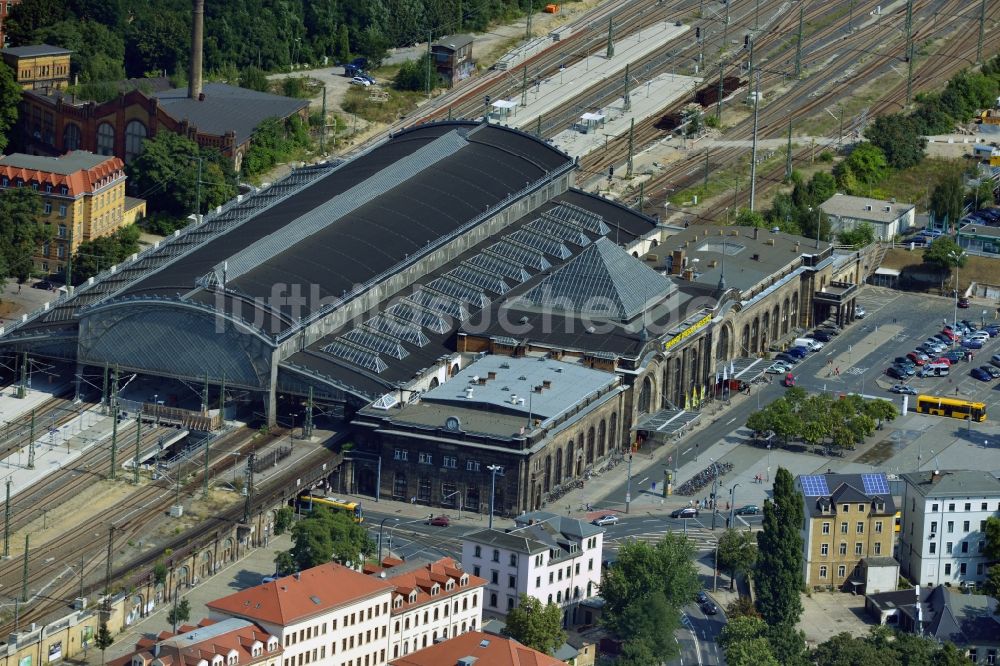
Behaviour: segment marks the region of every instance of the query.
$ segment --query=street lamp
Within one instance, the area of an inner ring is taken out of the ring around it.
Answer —
[[[736,488],[740,486],[741,484],[737,482],[732,487],[730,490],[731,498],[731,504],[729,522],[729,528],[735,528],[734,522],[735,502],[735,494]]]
[[[770,482],[769,481],[770,463],[770,457],[772,446],[769,442],[767,445],[767,460],[766,481]]]
[[[486,468],[491,474],[491,486],[490,505],[488,525],[489,530],[493,528],[495,493],[496,477],[498,473],[503,477],[503,466],[495,465],[490,465]]]
[[[383,533],[384,525],[387,520],[393,520],[397,522],[401,519],[395,517],[386,517],[381,520],[379,527],[377,558],[380,564],[382,560],[381,552],[382,554]]]
[[[716,508],[717,506],[715,501],[716,499],[718,483],[718,466],[713,457],[711,460],[714,474],[713,475],[713,487],[711,500],[712,518],[712,530],[716,529],[716,519],[717,513]]]
[[[950,251],[948,255],[955,263],[955,286],[953,295],[954,317],[952,324],[953,326],[957,323],[958,296],[958,282],[960,263],[967,255],[963,250],[957,254],[953,251]],[[957,339],[952,341],[954,346],[957,342]]]

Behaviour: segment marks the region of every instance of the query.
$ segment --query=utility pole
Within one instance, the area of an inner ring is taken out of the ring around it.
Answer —
[[[322,109],[321,114],[322,121],[320,139],[320,146],[321,154],[325,154],[325,146],[326,124],[327,113],[326,96],[327,90],[324,84],[322,99]]]
[[[202,395],[202,412],[207,414],[209,407],[209,377],[207,372],[206,372],[204,385]]]
[[[203,158],[199,156],[196,158],[198,161],[198,171],[196,187],[196,219],[200,220],[201,216],[201,195],[202,173]]]
[[[109,528],[109,536],[107,552],[105,583],[105,606],[106,610],[110,610],[111,579],[112,573],[113,547],[115,527],[112,523]]]
[[[108,405],[108,379],[109,377],[108,366],[109,365],[105,364],[103,371],[102,398],[101,401],[101,405],[106,409]]]
[[[706,149],[705,161],[704,176],[703,186],[707,187],[709,175],[709,153]]]
[[[613,29],[613,18],[609,16],[608,29],[607,46],[607,50],[606,57],[609,59],[613,58],[614,54]]]
[[[631,104],[629,90],[629,79],[630,75],[629,70],[629,63],[626,63],[625,72],[624,85],[623,110],[627,111],[631,109]]]
[[[634,141],[634,118],[631,118],[630,127],[628,138],[628,156],[626,174],[627,177],[631,177],[633,174]]]
[[[755,207],[756,179],[757,152],[758,138],[758,117],[760,94],[760,73],[758,72],[756,78],[755,87],[752,147],[752,160],[751,164],[749,210],[754,213]],[[753,42],[751,39],[751,53]]]
[[[907,105],[911,102],[912,86],[913,62],[912,21],[912,0],[908,0],[905,25],[906,33],[906,51],[908,68],[906,94],[906,103]]]
[[[303,439],[309,438],[312,436],[314,424],[313,423],[313,388],[311,385],[309,389],[307,402],[305,420],[303,428]]]
[[[760,0],[756,0],[755,9],[755,26],[754,30],[759,32],[760,27],[759,20],[759,16]]]
[[[725,9],[726,11],[724,20],[723,43],[722,45],[723,53],[727,48],[728,28],[730,16],[729,13],[729,1],[727,0],[725,3]]]
[[[792,118],[789,116],[787,144],[786,165],[785,176],[787,180],[791,181],[792,175]]]
[[[984,27],[986,12],[986,0],[981,0],[981,7],[978,32],[977,55],[976,60],[977,64],[982,64],[983,60],[982,56],[984,35]]]
[[[527,87],[528,89],[527,78],[528,74],[527,65],[523,69],[523,75],[521,95],[521,104],[522,108],[526,107],[527,103]]]
[[[542,117],[543,116],[539,115],[536,121],[536,136],[540,138],[542,137]]]
[[[526,39],[530,40],[532,35],[531,31],[531,27],[533,6],[533,0],[528,0],[528,6],[526,24]]]
[[[716,120],[721,123],[722,104],[723,100],[724,86],[724,64],[720,59],[719,66],[719,74],[718,95],[716,107]]]
[[[225,406],[226,384],[226,377],[224,372],[221,379],[220,394],[220,413],[221,423],[225,423]]]
[[[110,478],[113,482],[116,478],[117,458],[117,439],[118,417],[117,403],[118,385],[118,368],[117,365],[113,372],[112,393],[110,397],[110,412],[113,418],[112,430]]]
[[[9,548],[10,528],[10,523],[11,505],[10,501],[11,497],[11,479],[9,476],[6,481],[6,496],[4,516],[4,534],[3,557],[8,559],[10,552]]]
[[[28,458],[27,469],[34,469],[35,451],[34,440],[35,442],[35,410],[32,409],[30,417],[29,446],[29,454]]]
[[[23,560],[22,575],[22,586],[21,601],[26,603],[28,600],[28,586],[29,564],[29,548],[30,534],[26,533],[25,536],[25,544]]]
[[[136,420],[136,431],[135,450],[133,470],[133,483],[138,486],[139,483],[140,450],[141,440],[141,435],[142,425],[141,420],[142,412],[140,408],[137,413]]]
[[[251,452],[247,457],[246,493],[244,509],[244,517],[243,521],[246,525],[250,522],[253,496],[253,477],[254,471],[255,453]]]
[[[801,74],[801,58],[802,36],[804,12],[804,2],[800,6],[799,21],[798,25],[796,49],[795,62],[795,77],[798,78]]]
[[[17,397],[22,399],[26,397],[28,388],[28,367],[27,352],[22,353],[21,372],[21,377],[19,385],[17,389]]]
[[[631,500],[631,487],[632,477],[631,472],[632,454],[630,450],[627,465],[627,485],[625,501],[625,513],[628,514],[629,512]]]
[[[754,47],[755,35],[751,33],[749,36],[748,45],[749,52],[748,69],[747,73],[748,81],[753,81],[754,51]]]
[[[839,124],[838,143],[838,147],[843,145],[843,114],[844,112],[843,105],[839,103],[838,105],[839,109]]]

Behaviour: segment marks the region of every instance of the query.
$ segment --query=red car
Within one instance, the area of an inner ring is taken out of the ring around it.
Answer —
[[[439,516],[429,519],[427,524],[433,526],[447,527],[450,526],[450,518],[444,514]]]
[[[914,364],[920,366],[924,365],[927,359],[924,355],[915,352],[911,352],[907,354],[907,358],[911,360]]]
[[[944,335],[949,339],[956,342],[959,338],[959,336],[951,330],[948,329],[944,329],[940,332]]]
[[[952,363],[951,359],[944,357],[939,357],[932,362],[935,364],[944,364],[950,367]]]

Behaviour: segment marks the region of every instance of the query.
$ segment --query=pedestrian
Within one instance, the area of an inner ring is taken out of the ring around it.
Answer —
[[[839,367],[840,366],[836,367],[834,374],[835,376],[839,376],[840,375],[840,371]]]
[[[730,504],[727,500],[725,507],[725,510],[728,511],[730,510]]]

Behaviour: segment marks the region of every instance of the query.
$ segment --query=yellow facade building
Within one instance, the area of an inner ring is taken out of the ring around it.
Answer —
[[[3,60],[14,72],[16,81],[26,90],[45,91],[62,90],[68,87],[70,80],[70,69],[71,51],[66,49],[45,44],[5,48],[0,51]]]
[[[877,561],[892,557],[895,534],[894,523],[896,510],[886,475],[882,473],[850,474],[804,475],[797,478],[796,483],[803,496],[804,506],[803,541],[804,579],[807,589],[822,588],[850,589],[855,586],[864,585],[867,574],[862,560]]]
[[[58,158],[29,155],[17,153],[0,157],[0,189],[28,187],[38,192],[44,202],[41,221],[50,224],[55,233],[51,242],[39,247],[34,259],[34,270],[47,274],[64,274],[68,257],[84,242],[113,233],[118,229],[133,223],[145,214],[145,201],[125,196],[125,175],[123,162],[118,157],[98,155],[84,151],[74,151]]]

